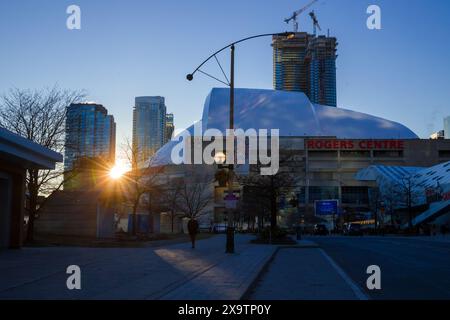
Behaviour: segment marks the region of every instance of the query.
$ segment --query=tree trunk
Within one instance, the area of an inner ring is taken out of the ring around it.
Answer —
[[[408,213],[409,227],[412,232],[413,225],[412,224],[412,205],[411,196],[411,192],[412,191],[408,190],[407,201],[408,199]]]
[[[152,199],[150,193],[148,195],[149,198],[148,203],[148,231],[149,233],[153,233],[153,216],[152,203]]]
[[[29,218],[27,228],[27,232],[26,241],[29,242],[33,242],[34,238],[34,223],[36,212],[36,202],[32,201],[31,200],[31,196],[30,199],[29,206],[30,204],[29,213]],[[34,204],[34,210],[32,206],[32,205]]]
[[[276,230],[277,224],[277,196],[275,190],[274,179],[274,175],[270,177],[271,184],[270,189],[271,187],[270,194],[270,211],[271,227],[272,233]]]
[[[277,226],[277,210],[276,195],[273,193],[272,193],[270,201],[271,201],[271,228],[274,232]]]
[[[413,218],[412,217],[412,210],[411,206],[408,206],[408,217],[409,223],[409,227],[412,231],[413,226],[412,223]]]
[[[133,207],[132,216],[132,230],[131,234],[134,236],[136,235],[137,223],[137,215],[136,215],[138,203],[134,203]]]
[[[175,219],[174,214],[174,213],[175,212],[171,211],[171,231],[173,235],[174,231],[174,217]]]
[[[28,212],[29,216],[27,232],[26,241],[31,243],[34,239],[34,225],[35,217],[37,213],[38,185],[37,187],[38,172],[35,170],[31,170],[29,173],[29,181],[28,185],[29,199],[29,210]]]
[[[374,218],[375,222],[375,231],[379,230],[378,229],[378,209],[376,206],[375,208],[374,216],[375,220]]]

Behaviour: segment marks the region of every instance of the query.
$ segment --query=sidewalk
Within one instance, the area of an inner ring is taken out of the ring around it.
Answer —
[[[191,249],[189,243],[170,244],[154,248],[86,248],[64,247],[26,248],[21,250],[0,252],[0,299],[120,299],[207,300],[237,300],[243,298],[258,299],[295,300],[324,299],[328,300],[357,299],[365,299],[352,282],[315,242],[304,239],[295,246],[276,246],[251,244],[252,235],[235,235],[236,253],[232,255],[225,254],[225,234],[198,241],[196,250]],[[81,269],[82,290],[68,290],[66,286],[67,275],[66,268],[70,265],[78,265]]]
[[[225,255],[225,235],[220,235],[198,242],[197,249],[192,250],[188,243],[169,245],[156,248],[71,248],[67,247],[33,248],[25,248],[19,251],[8,251],[0,252],[0,299],[194,299],[239,299],[276,250],[275,246],[254,245],[249,243],[252,236],[236,235],[236,255]],[[73,264],[80,266],[82,290],[68,290],[66,286],[66,267]]]
[[[273,255],[277,249],[275,246],[259,245],[248,245],[240,247],[236,254],[228,256],[224,259],[201,274],[172,291],[161,297],[161,299],[168,300],[237,300],[241,299],[249,287],[257,277],[260,272]]]

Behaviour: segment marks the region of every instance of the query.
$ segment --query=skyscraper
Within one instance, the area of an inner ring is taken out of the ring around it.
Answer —
[[[64,164],[65,170],[69,170],[73,169],[73,164],[77,159],[85,157],[94,158],[100,158],[112,164],[115,162],[116,126],[113,115],[108,115],[107,109],[103,105],[92,103],[76,103],[67,107],[66,121],[65,152]]]
[[[166,133],[166,109],[164,97],[156,96],[135,97],[135,104],[133,112],[133,147],[136,151],[138,159],[133,160],[133,162],[139,165],[144,165],[147,160],[160,148],[164,145]]]
[[[331,106],[337,106],[336,81],[336,52],[337,42],[336,38],[332,37],[319,36],[311,35],[305,32],[297,32],[294,37],[288,39],[281,36],[274,36],[272,44],[273,48],[273,61],[274,74],[273,81],[275,90],[298,91],[304,92],[309,98],[311,102]]]
[[[310,85],[309,98],[314,103],[337,107],[336,76],[336,51],[337,43],[336,38],[321,36],[311,38],[308,46],[307,59],[309,62],[309,73]]]
[[[174,117],[173,113],[170,113],[166,114],[165,135],[165,143],[169,142],[173,136],[175,128],[174,125]]]
[[[288,39],[284,36],[274,36],[272,45],[273,47],[273,82],[275,90],[295,91],[299,91],[309,94],[309,65],[307,62],[307,52],[309,41],[312,36],[304,32],[297,32],[293,38]]]
[[[444,131],[445,139],[450,139],[450,116],[449,116],[445,118],[444,119]]]

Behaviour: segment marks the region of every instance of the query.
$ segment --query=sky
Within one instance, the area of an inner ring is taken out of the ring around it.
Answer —
[[[201,118],[204,101],[211,88],[223,85],[200,74],[191,82],[186,81],[186,74],[191,72],[209,55],[232,41],[256,34],[291,31],[292,27],[283,21],[310,0],[61,0],[0,0],[0,95],[12,88],[35,89],[52,87],[56,84],[62,88],[87,90],[89,100],[103,104],[116,119],[118,144],[132,135],[132,111],[135,96],[158,95],[165,97],[168,111],[174,113],[177,132]],[[407,126],[423,138],[443,128],[443,117],[450,115],[450,0],[320,0],[313,6],[323,31],[330,30],[330,34],[338,38],[337,81],[338,106],[399,122]],[[272,89],[272,51],[270,38],[262,38],[239,44],[236,49],[236,87]],[[81,8],[81,30],[70,30],[66,28],[67,7],[74,4]],[[368,5],[380,5],[382,30],[369,30],[366,25]],[[300,19],[300,30],[312,32],[312,25],[307,11]],[[214,61],[203,69],[218,76],[222,74]],[[219,58],[228,72],[229,54],[225,51]]]

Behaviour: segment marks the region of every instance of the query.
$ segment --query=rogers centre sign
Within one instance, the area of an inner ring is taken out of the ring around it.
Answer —
[[[312,140],[307,140],[306,145],[308,150],[404,150],[404,140],[347,140],[325,139],[314,139]]]

